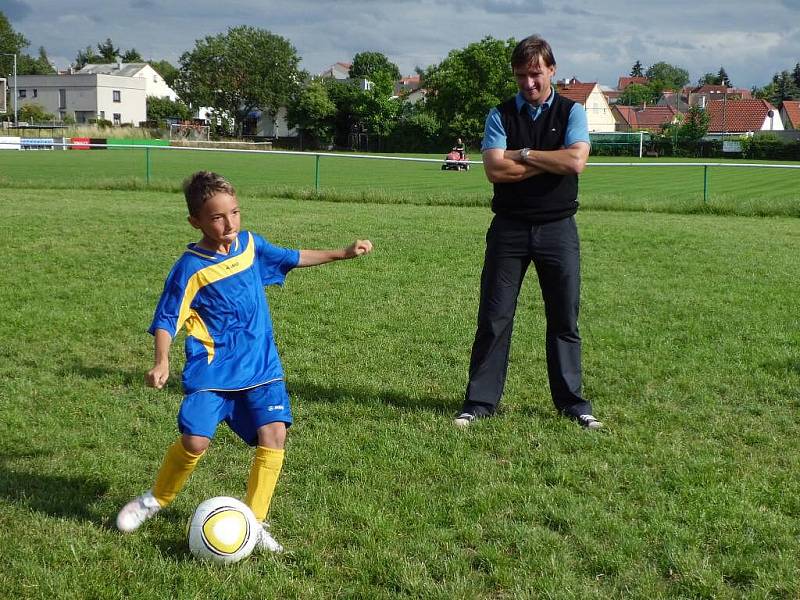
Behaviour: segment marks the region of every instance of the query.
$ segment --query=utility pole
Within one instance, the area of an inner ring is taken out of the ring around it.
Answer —
[[[18,100],[17,77],[17,55],[10,53],[2,53],[0,55],[13,57],[13,69],[14,91],[13,97],[14,105],[14,123],[15,127],[18,127],[18,115],[17,104]]]

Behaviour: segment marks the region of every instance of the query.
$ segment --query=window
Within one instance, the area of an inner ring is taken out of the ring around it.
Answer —
[[[18,98],[25,98],[27,97],[27,93],[26,89],[19,89],[18,92]]]
[[[38,96],[38,89],[34,88],[33,91],[33,98],[37,98]]]
[[[105,111],[100,111],[99,115],[101,119],[105,120]]]
[[[121,91],[119,90],[113,90],[112,94],[113,98],[113,102],[117,103],[121,102]]]
[[[65,109],[66,107],[66,89],[60,89],[58,90],[59,96],[59,109]]]
[[[119,113],[114,113],[113,116],[113,124],[116,125],[120,125],[121,123],[121,114]]]

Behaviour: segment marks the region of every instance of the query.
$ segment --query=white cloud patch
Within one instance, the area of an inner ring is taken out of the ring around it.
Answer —
[[[668,3],[574,0],[564,4],[539,0],[299,0],[194,0],[189,9],[184,0],[107,0],[98,12],[96,0],[0,0],[0,9],[8,15],[14,27],[30,40],[32,49],[43,45],[59,67],[66,67],[80,49],[111,37],[115,45],[124,49],[135,48],[146,58],[176,60],[182,53],[193,48],[196,40],[244,24],[268,30],[289,40],[301,55],[303,67],[314,74],[336,61],[350,61],[356,52],[381,51],[406,74],[439,62],[451,51],[490,36],[503,40],[538,33],[552,44],[561,75],[612,85],[639,59],[645,68],[661,60],[687,69],[693,82],[704,73],[724,67],[735,84],[747,87],[769,83],[774,72],[792,68],[800,56],[800,0],[784,0],[756,3],[746,0],[673,0]]]

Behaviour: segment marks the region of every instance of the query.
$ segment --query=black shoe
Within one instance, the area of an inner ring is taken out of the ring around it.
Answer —
[[[454,424],[460,428],[466,428],[476,419],[491,417],[493,413],[488,409],[478,405],[468,410],[462,412],[455,417]]]

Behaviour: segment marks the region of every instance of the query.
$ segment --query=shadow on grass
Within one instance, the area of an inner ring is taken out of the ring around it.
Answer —
[[[6,463],[11,457],[0,454],[0,496],[12,502],[23,505],[50,516],[83,520],[101,524],[107,516],[93,509],[94,504],[102,499],[109,487],[108,483],[99,479],[81,476],[67,476],[47,474],[40,471],[27,471],[8,467]]]
[[[386,404],[400,408],[432,411],[438,413],[452,414],[461,407],[461,399],[430,395],[413,396],[401,391],[383,389],[379,387],[356,386],[322,385],[293,378],[287,385],[291,396],[299,396],[314,402],[339,403],[346,401],[353,401],[366,405]],[[76,375],[86,379],[115,381],[126,387],[145,387],[144,373],[86,364],[79,360],[75,360],[71,363],[57,372],[61,376]],[[183,394],[180,374],[173,373],[164,389],[169,392]]]
[[[106,367],[94,365],[88,365],[75,358],[71,363],[58,370],[57,374],[62,377],[76,375],[84,379],[95,380],[108,380],[116,382],[126,387],[146,387],[144,371],[123,370],[111,367]],[[183,394],[180,373],[171,373],[170,378],[163,390]]]
[[[449,415],[456,412],[461,406],[461,399],[430,395],[411,395],[400,391],[383,389],[379,387],[371,387],[357,386],[347,387],[335,385],[328,386],[296,379],[292,379],[287,385],[291,396],[298,396],[308,401],[340,404],[344,402],[353,401],[361,404],[373,406],[383,404],[405,409],[422,410]]]

